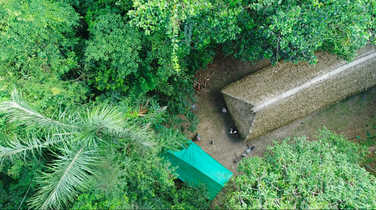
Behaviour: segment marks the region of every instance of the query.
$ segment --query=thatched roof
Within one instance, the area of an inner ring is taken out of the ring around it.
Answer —
[[[317,53],[318,63],[314,65],[303,63],[298,64],[286,63],[281,62],[274,66],[268,67],[259,71],[231,84],[222,90],[226,103],[241,134],[245,138],[249,139],[263,134],[266,132],[284,125],[296,119],[304,116],[314,111],[374,85],[376,85],[376,52],[374,47],[367,47],[360,52],[358,57],[353,61],[349,63],[338,59],[333,55],[325,53]]]

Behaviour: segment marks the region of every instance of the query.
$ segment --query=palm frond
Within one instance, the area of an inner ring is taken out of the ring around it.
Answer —
[[[16,156],[25,156],[29,153],[33,154],[44,148],[55,148],[53,162],[46,170],[42,172],[38,183],[40,187],[29,203],[32,208],[51,209],[61,209],[67,206],[68,203],[72,202],[80,191],[88,188],[90,178],[96,175],[95,165],[97,160],[99,149],[98,145],[112,141],[117,141],[117,144],[136,142],[143,148],[145,146],[152,146],[152,132],[145,127],[128,122],[116,108],[108,106],[97,107],[89,110],[85,113],[80,112],[73,114],[62,113],[57,120],[49,118],[34,110],[21,100],[20,96],[15,91],[12,95],[12,101],[4,102],[0,103],[0,113],[5,113],[8,117],[10,121],[21,124],[33,129],[44,129],[39,134],[43,140],[34,137],[24,141],[17,140],[11,141],[5,146],[0,146],[0,159],[11,159]]]
[[[6,146],[1,146],[0,144],[0,161],[2,161],[6,159],[12,160],[16,157],[21,157],[25,158],[28,153],[35,155],[35,152],[39,152],[44,148],[50,147],[59,144],[64,144],[70,140],[64,136],[55,135],[51,137],[45,137],[45,140],[43,141],[35,137],[31,137],[30,139],[21,141],[21,140],[16,138],[9,141],[8,141]]]
[[[62,150],[63,154],[58,156],[56,161],[48,168],[48,172],[42,172],[42,178],[38,181],[41,186],[39,190],[29,202],[32,207],[38,209],[63,209],[69,202],[73,202],[78,192],[89,187],[88,185],[90,177],[95,174],[92,167],[97,160],[95,157],[95,152],[91,150],[87,152],[84,147],[79,148],[75,150],[71,148],[66,147]]]
[[[147,127],[139,126],[134,124],[128,123],[127,123],[121,131],[117,134],[119,139],[120,138],[132,141],[130,142],[140,143],[141,145],[149,147],[157,145],[155,144],[157,143],[153,141],[152,135],[152,131]]]
[[[101,108],[96,108],[87,111],[86,122],[87,125],[97,129],[96,134],[101,132],[105,135],[114,138],[120,138],[138,142],[146,146],[152,146],[150,131],[146,131],[149,129],[145,127],[138,126],[129,122],[125,120],[121,113],[117,109],[113,107],[106,106]],[[97,137],[101,137],[97,135]]]
[[[93,109],[87,111],[86,122],[89,125],[95,127],[100,130],[103,130],[107,132],[113,132],[115,133],[119,131],[123,128],[124,124],[124,119],[121,115],[121,114],[116,108],[107,106],[102,106],[104,107],[97,107]]]
[[[12,91],[12,101],[6,101],[0,103],[0,113],[4,113],[9,117],[11,122],[13,122],[24,125],[33,127],[56,128],[70,128],[74,127],[73,125],[60,122],[56,120],[47,117],[34,110],[27,104],[23,101],[17,91]]]

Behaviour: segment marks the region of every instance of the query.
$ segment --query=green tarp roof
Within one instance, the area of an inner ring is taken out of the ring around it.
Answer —
[[[193,186],[198,186],[203,185],[207,189],[208,193],[208,198],[213,199],[217,194],[223,188],[225,184],[232,176],[232,172],[224,167],[209,155],[205,152],[197,145],[195,143],[191,142],[188,147],[180,151],[170,151],[167,153],[167,157],[173,166],[177,168],[176,172],[181,180],[187,184]]]

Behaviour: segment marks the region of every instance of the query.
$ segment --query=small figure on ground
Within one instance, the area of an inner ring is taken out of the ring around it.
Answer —
[[[238,134],[238,130],[235,128],[230,128],[229,133],[230,134],[234,135],[237,134]]]
[[[197,105],[196,104],[192,104],[191,107],[192,111],[195,111],[197,109]]]
[[[247,144],[247,149],[244,151],[248,154],[252,152],[250,151],[252,151],[256,148],[255,147],[254,145],[250,146]]]
[[[237,156],[236,152],[234,155],[235,158],[233,159],[233,163],[236,164],[243,158],[241,156]]]
[[[222,113],[227,113],[227,111],[226,107],[222,107]]]
[[[193,138],[193,141],[200,141],[201,139],[199,134],[197,132]]]
[[[209,143],[209,144],[213,145],[214,144],[214,140],[210,140]]]

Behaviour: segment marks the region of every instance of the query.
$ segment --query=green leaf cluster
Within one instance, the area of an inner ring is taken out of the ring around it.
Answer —
[[[208,208],[208,203],[203,191],[199,189],[190,188],[183,185],[177,188],[174,181],[175,176],[170,173],[170,165],[158,157],[141,157],[138,155],[131,159],[128,157],[133,155],[128,153],[127,156],[119,156],[115,162],[116,164],[110,166],[105,161],[102,165],[107,165],[99,176],[95,180],[92,184],[95,186],[92,191],[86,192],[79,196],[72,209],[102,208],[113,209],[131,208],[136,209],[185,209]]]
[[[115,91],[135,97],[139,97],[151,92],[157,93],[160,97],[160,101],[166,105],[174,106],[180,103],[180,99],[186,101],[193,92],[192,83],[192,77],[196,69],[211,62],[214,55],[210,47],[215,44],[222,43],[230,39],[234,39],[239,30],[235,23],[238,11],[231,8],[227,11],[226,5],[222,2],[192,1],[144,1],[134,0],[126,4],[118,1],[101,1],[88,6],[85,17],[88,25],[89,36],[84,53],[85,74],[88,78],[88,84],[101,91]],[[175,111],[181,111],[181,107],[171,108]],[[220,13],[214,12],[219,8],[224,11]],[[171,99],[174,103],[168,103]]]
[[[9,100],[11,91],[16,88],[22,92],[26,100],[33,101],[35,106],[40,108],[46,112],[52,114],[58,109],[73,108],[87,99],[88,88],[81,80],[69,81],[68,75],[76,71],[79,66],[78,59],[74,49],[77,43],[76,30],[79,24],[79,16],[70,5],[59,2],[36,0],[25,0],[21,1],[9,0],[11,1],[0,1],[0,101]]]
[[[121,15],[109,13],[95,17],[95,21],[91,22],[89,27],[90,35],[85,52],[85,68],[88,73],[95,72],[89,82],[94,84],[99,90],[116,90],[125,92],[131,88],[138,88],[142,86],[136,84],[140,79],[139,64],[141,61],[139,54],[141,46],[140,34],[128,24],[126,24]]]
[[[240,4],[245,8],[239,16],[239,25],[242,31],[237,40],[227,44],[226,49],[227,53],[235,54],[235,56],[250,60],[265,58],[270,59],[275,62],[281,59],[286,59],[292,61],[306,61],[315,62],[315,57],[314,52],[318,50],[324,50],[338,55],[349,60],[354,56],[357,50],[368,43],[375,34],[374,30],[375,24],[374,1],[364,0],[306,0],[302,1],[290,0],[283,1],[279,0],[243,0]]]
[[[276,208],[282,208],[286,209],[297,208],[323,209],[364,208],[376,208],[376,203],[375,199],[376,193],[376,189],[375,184],[376,178],[359,165],[365,159],[365,147],[356,144],[349,141],[343,137],[335,134],[327,130],[322,130],[317,141],[308,141],[303,137],[292,140],[288,139],[281,143],[275,145],[270,148],[264,159],[256,157],[244,159],[240,164],[238,169],[241,175],[237,176],[233,182],[234,192],[229,193],[225,204],[227,208],[233,209]]]
[[[57,75],[60,76],[69,71],[78,67],[78,63],[77,58],[73,49],[76,43],[75,33],[75,29],[78,25],[79,17],[72,7],[62,3],[40,0],[12,0],[8,1],[0,1],[0,73],[7,71],[24,77],[40,74],[44,72],[52,72]]]
[[[3,162],[2,166],[0,169],[0,209],[7,209],[11,210],[16,208],[21,209],[28,209],[26,204],[27,200],[31,197],[32,192],[36,189],[37,185],[33,180],[35,179],[36,171],[40,170],[43,164],[43,160],[33,158],[26,162],[18,159],[11,163],[9,162]]]

